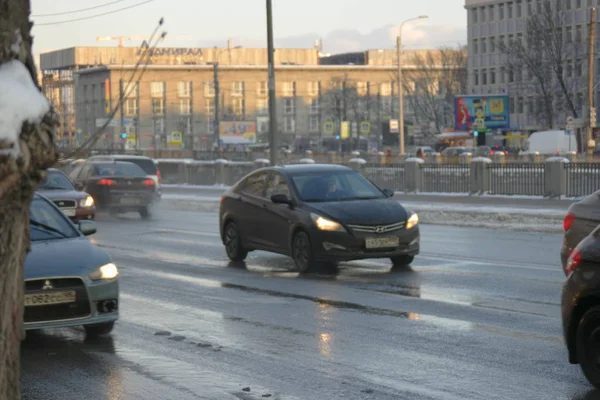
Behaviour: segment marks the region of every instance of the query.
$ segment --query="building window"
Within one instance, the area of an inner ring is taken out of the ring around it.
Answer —
[[[214,97],[215,95],[215,91],[214,82],[204,82],[204,93],[205,97]]]
[[[486,22],[486,10],[485,6],[484,6],[480,8],[480,19],[482,23]]]
[[[515,105],[516,99],[514,97],[510,97],[509,100],[509,113],[511,114],[515,114]]]
[[[232,96],[234,96],[239,97],[244,96],[244,87],[245,85],[243,81],[236,81],[232,83]]]
[[[576,28],[575,37],[575,41],[578,45],[579,44],[582,42],[583,33],[582,35],[582,25],[577,25]]]
[[[483,54],[487,53],[487,42],[486,38],[481,38],[481,53]]]
[[[486,85],[488,84],[487,77],[487,69],[482,69],[481,71],[482,85]]]
[[[566,65],[566,74],[569,78],[573,77],[573,60],[567,60]]]
[[[508,82],[510,83],[514,83],[515,79],[515,71],[513,67],[509,67],[508,74]]]
[[[506,72],[504,67],[501,67],[500,72],[500,83],[503,84],[505,83],[505,74]]]
[[[489,22],[490,21],[491,23],[494,19],[495,8],[494,5],[490,5],[488,9]]]
[[[312,99],[310,104],[309,107],[309,112],[312,114],[318,114],[320,110],[320,103],[319,99]]]
[[[154,130],[156,134],[165,134],[166,130],[166,127],[165,118],[161,117],[159,118],[155,118],[154,121]]]
[[[473,82],[474,86],[478,86],[479,84],[479,72],[478,70],[474,70],[473,74]]]
[[[489,76],[490,80],[490,84],[492,84],[492,85],[496,84],[496,72],[495,68],[492,68],[491,67]]]
[[[567,43],[571,43],[573,39],[572,28],[571,26],[567,26],[565,29],[565,42]]]
[[[214,99],[206,99],[205,107],[206,113],[207,116],[212,120],[214,117],[215,110],[215,106]]]
[[[471,9],[472,19],[473,23],[476,24],[478,23],[478,12],[477,8],[473,8]]]
[[[125,115],[130,116],[136,116],[138,112],[138,104],[137,99],[133,98],[130,98],[125,100]]]
[[[243,98],[235,98],[237,99],[233,99],[233,111],[234,115],[238,116],[242,116],[245,115],[245,99]]]
[[[565,6],[566,10],[570,10],[572,7],[572,1],[570,0],[565,0]]]
[[[517,33],[516,38],[516,44],[519,46],[523,46],[523,34],[521,33]]]
[[[285,97],[291,97],[295,96],[296,92],[296,82],[290,81],[286,82],[283,82],[283,86],[282,90],[284,98]]]
[[[579,110],[580,114],[582,111],[583,113],[584,101],[583,93],[579,92],[580,93],[577,93],[575,104],[576,109]]]
[[[293,98],[285,98],[284,101],[284,113],[287,114],[294,114],[295,110],[295,99]]]
[[[478,54],[479,52],[479,40],[477,39],[473,39],[473,52],[474,54]]]
[[[165,106],[164,99],[162,98],[154,98],[156,99],[152,99],[152,111],[154,115],[163,115],[165,110]]]
[[[496,41],[495,37],[490,37],[489,40],[490,49],[490,53],[495,53],[496,51]]]
[[[317,115],[311,115],[309,118],[309,131],[312,132],[318,132],[320,131],[319,116]]]
[[[190,116],[181,116],[179,119],[179,128],[178,126],[179,131],[183,133],[184,134],[188,134],[188,135],[192,133],[192,117]]]
[[[356,86],[357,94],[360,96],[364,96],[368,94],[369,88],[369,83],[365,81],[359,81]]]
[[[287,115],[289,116],[284,116],[284,132],[289,133],[294,133],[295,131],[295,120],[294,116],[291,116]]]
[[[268,92],[268,86],[267,81],[259,81],[257,85],[257,94],[260,96],[266,96]]]
[[[187,98],[183,98],[179,100],[179,113],[182,115],[187,115],[191,114],[191,110],[192,106],[191,99]]]
[[[505,16],[505,5],[502,3],[498,5],[499,16],[499,20],[504,20]]]
[[[578,59],[575,63],[575,75],[576,77],[580,77],[583,75],[582,64],[583,66],[583,61],[582,59]]]
[[[527,10],[528,16],[532,16],[533,14],[533,0],[527,0]]]
[[[517,113],[519,114],[523,114],[524,112],[524,98],[522,97],[518,97],[517,100]]]
[[[507,12],[508,18],[509,20],[513,18],[513,6],[514,6],[513,2],[509,2],[506,4],[507,8]]]
[[[308,82],[308,95],[311,96],[318,96],[320,93],[320,82],[318,81],[310,81],[312,82]]]
[[[382,97],[381,100],[381,112],[384,113],[391,113],[392,111],[392,98],[390,97]]]
[[[392,82],[385,82],[380,84],[380,94],[383,96],[391,96],[392,94]]]
[[[536,0],[536,11],[538,14],[543,12],[542,11],[543,9],[542,0]]]
[[[263,98],[264,99],[257,99],[256,104],[256,113],[259,114],[267,114],[268,112],[268,107],[267,100]]]
[[[178,93],[179,97],[189,97],[191,96],[192,88],[192,82],[188,81],[181,81],[179,82],[178,83]]]
[[[517,18],[521,18],[523,15],[523,13],[522,0],[517,0],[516,3],[516,16]]]
[[[151,82],[151,97],[163,97],[165,92],[165,82]]]
[[[139,86],[138,82],[133,82],[128,85],[125,86],[124,91],[124,96],[127,97],[137,97],[138,93]],[[104,88],[103,91],[104,93]]]

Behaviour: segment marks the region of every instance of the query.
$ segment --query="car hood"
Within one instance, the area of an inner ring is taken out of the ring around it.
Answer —
[[[48,189],[43,189],[41,188],[36,191],[50,200],[78,200],[86,198],[88,194],[84,192],[72,190]]]
[[[339,222],[347,224],[368,225],[383,225],[406,220],[407,216],[407,211],[398,201],[391,198],[384,198],[386,199],[346,201],[314,203],[306,203],[309,209],[313,209],[316,213],[332,218]]]
[[[32,241],[31,250],[26,256],[24,272],[25,279],[30,279],[51,277],[58,276],[79,276],[86,277],[91,272],[103,265],[112,261],[107,253],[101,249],[95,246],[85,237],[79,237],[71,239],[60,239],[41,241]]]

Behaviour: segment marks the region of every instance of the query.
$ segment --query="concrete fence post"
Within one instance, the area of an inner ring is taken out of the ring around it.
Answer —
[[[470,164],[473,158],[471,153],[466,152],[459,155],[459,163],[462,164]]]
[[[528,153],[529,161],[536,164],[541,162],[541,160],[540,153],[538,152]]]
[[[431,156],[431,162],[434,164],[438,164],[442,162],[442,157],[441,153],[432,153]]]
[[[544,196],[551,198],[560,198],[567,194],[567,168],[564,166],[570,162],[567,158],[561,157],[551,157],[546,159],[544,163]]]
[[[362,174],[364,173],[364,169],[366,164],[367,164],[367,161],[361,158],[353,158],[349,160],[349,166],[358,172]]]
[[[470,168],[470,194],[474,194],[481,195],[489,193],[491,190],[491,171],[489,167],[492,163],[491,159],[484,157],[476,157],[471,161]]]
[[[505,154],[502,152],[496,152],[492,155],[494,156],[493,158],[495,163],[504,164],[506,160]]]
[[[263,158],[259,158],[254,161],[254,169],[258,169],[269,166],[270,164],[270,160]]]
[[[405,191],[408,193],[417,193],[423,190],[423,170],[424,160],[420,158],[408,158],[404,161],[405,179]]]
[[[220,158],[220,159],[215,160],[214,164],[216,171],[215,178],[216,176],[216,184],[226,185],[227,181],[227,172],[226,167],[228,163],[228,161]]]

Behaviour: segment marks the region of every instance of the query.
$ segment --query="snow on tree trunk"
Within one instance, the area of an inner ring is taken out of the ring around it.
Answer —
[[[57,115],[51,109],[37,85],[36,70],[31,52],[32,41],[29,18],[30,10],[29,0],[0,0],[0,400],[11,400],[20,398],[20,341],[24,338],[23,319],[23,266],[26,254],[30,247],[29,226],[29,208],[36,185],[44,178],[46,169],[56,162],[58,153],[54,140],[54,133],[58,124]]]

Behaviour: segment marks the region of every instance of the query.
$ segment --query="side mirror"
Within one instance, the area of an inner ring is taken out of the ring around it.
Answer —
[[[97,232],[97,227],[95,221],[84,220],[80,221],[78,225],[80,232],[86,236],[92,235],[93,234]]]
[[[79,191],[81,191],[85,188],[84,187],[83,183],[79,182],[74,182],[74,187]]]
[[[292,200],[287,197],[286,195],[282,194],[276,194],[271,196],[271,201],[276,204],[286,204],[290,206],[292,206],[293,205]]]
[[[389,189],[383,189],[382,192],[388,197],[393,197],[395,193],[393,190]]]

